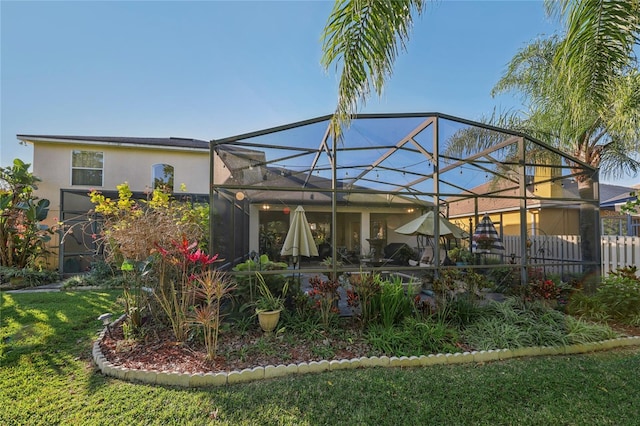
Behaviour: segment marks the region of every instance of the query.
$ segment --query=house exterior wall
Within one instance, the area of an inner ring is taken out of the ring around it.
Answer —
[[[50,200],[50,212],[44,224],[54,227],[61,217],[61,189],[84,190],[96,189],[108,191],[115,190],[117,185],[127,181],[132,191],[144,191],[152,186],[152,166],[156,164],[168,164],[174,167],[174,191],[179,192],[182,184],[186,185],[186,191],[190,193],[209,194],[209,150],[144,147],[117,146],[113,144],[57,143],[33,142],[34,150],[32,166],[34,175],[42,180],[38,185],[36,196]],[[71,185],[72,150],[103,151],[103,186]],[[54,268],[58,267],[58,247],[60,243],[60,236],[54,236],[49,247],[51,254],[46,260],[49,267]],[[216,181],[222,181],[228,177],[229,172],[222,164],[221,160],[216,155],[215,160]]]
[[[579,213],[578,209],[566,209],[546,208],[544,209],[531,209],[527,211],[527,231],[528,235],[578,235]],[[501,229],[504,235],[520,235],[520,212],[511,210],[506,212],[489,214],[490,219],[495,225],[499,233]],[[462,216],[451,220],[464,229],[468,229],[469,216]],[[474,228],[477,222],[474,218],[473,222]],[[477,220],[481,219],[480,215]]]

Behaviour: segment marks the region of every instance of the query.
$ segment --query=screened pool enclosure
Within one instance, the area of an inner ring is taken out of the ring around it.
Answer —
[[[527,135],[437,113],[357,115],[338,141],[333,139],[329,130],[331,115],[223,139],[211,141],[211,248],[225,259],[225,268],[232,270],[235,265],[259,254],[309,273],[324,274],[359,271],[379,271],[415,276],[431,271],[436,274],[444,268],[469,268],[484,272],[497,268],[512,268],[523,280],[534,270],[544,274],[599,274],[598,180],[597,170]],[[300,205],[304,211],[318,256],[283,256],[283,244],[290,230],[290,217]],[[415,232],[395,232],[413,221],[430,212],[432,221]],[[488,218],[495,230],[490,236],[478,232],[482,218]],[[454,233],[447,227],[450,223],[460,230]]]

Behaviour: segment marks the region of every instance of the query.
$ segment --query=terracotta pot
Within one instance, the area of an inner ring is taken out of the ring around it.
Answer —
[[[257,312],[259,322],[260,326],[264,332],[272,332],[276,328],[279,321],[281,310],[277,310],[273,311],[261,311]]]

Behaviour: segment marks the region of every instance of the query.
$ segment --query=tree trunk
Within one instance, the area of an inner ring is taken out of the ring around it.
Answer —
[[[590,203],[587,201],[597,199],[594,195],[594,180],[590,177],[582,177],[578,182],[578,189],[581,200],[586,200],[580,204],[579,217],[579,230],[584,276],[583,278],[584,288],[587,293],[593,293],[595,290],[600,280],[600,239],[598,206]]]

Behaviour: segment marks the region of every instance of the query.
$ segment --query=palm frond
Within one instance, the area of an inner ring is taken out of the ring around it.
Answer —
[[[380,95],[385,81],[391,75],[394,63],[400,49],[404,50],[413,22],[413,13],[421,14],[425,6],[424,0],[337,0],[323,32],[323,56],[321,62],[324,68],[328,69],[332,64],[341,69],[339,88],[338,101],[332,122],[332,131],[335,138],[339,137],[344,126],[348,126],[352,114],[357,110],[358,102],[365,103],[373,89]]]
[[[640,170],[640,158],[636,152],[631,154],[628,150],[621,149],[623,145],[619,144],[615,139],[603,147],[600,154],[600,172],[603,177],[609,177],[614,179],[618,179],[628,175],[636,175]]]
[[[548,39],[538,39],[518,51],[509,63],[506,71],[503,76],[494,87],[491,92],[492,96],[511,91],[519,92],[524,100],[535,103],[543,101],[554,92],[555,72],[554,58],[560,41],[556,36]]]
[[[555,61],[560,68],[561,80],[570,87],[578,89],[580,96],[574,99],[579,103],[581,98],[587,97],[592,98],[597,105],[603,102],[606,89],[612,79],[619,75],[635,63],[634,48],[638,45],[640,30],[640,3],[636,0],[590,0],[572,1],[564,0],[557,3],[556,10],[567,19],[567,33],[558,50]]]

